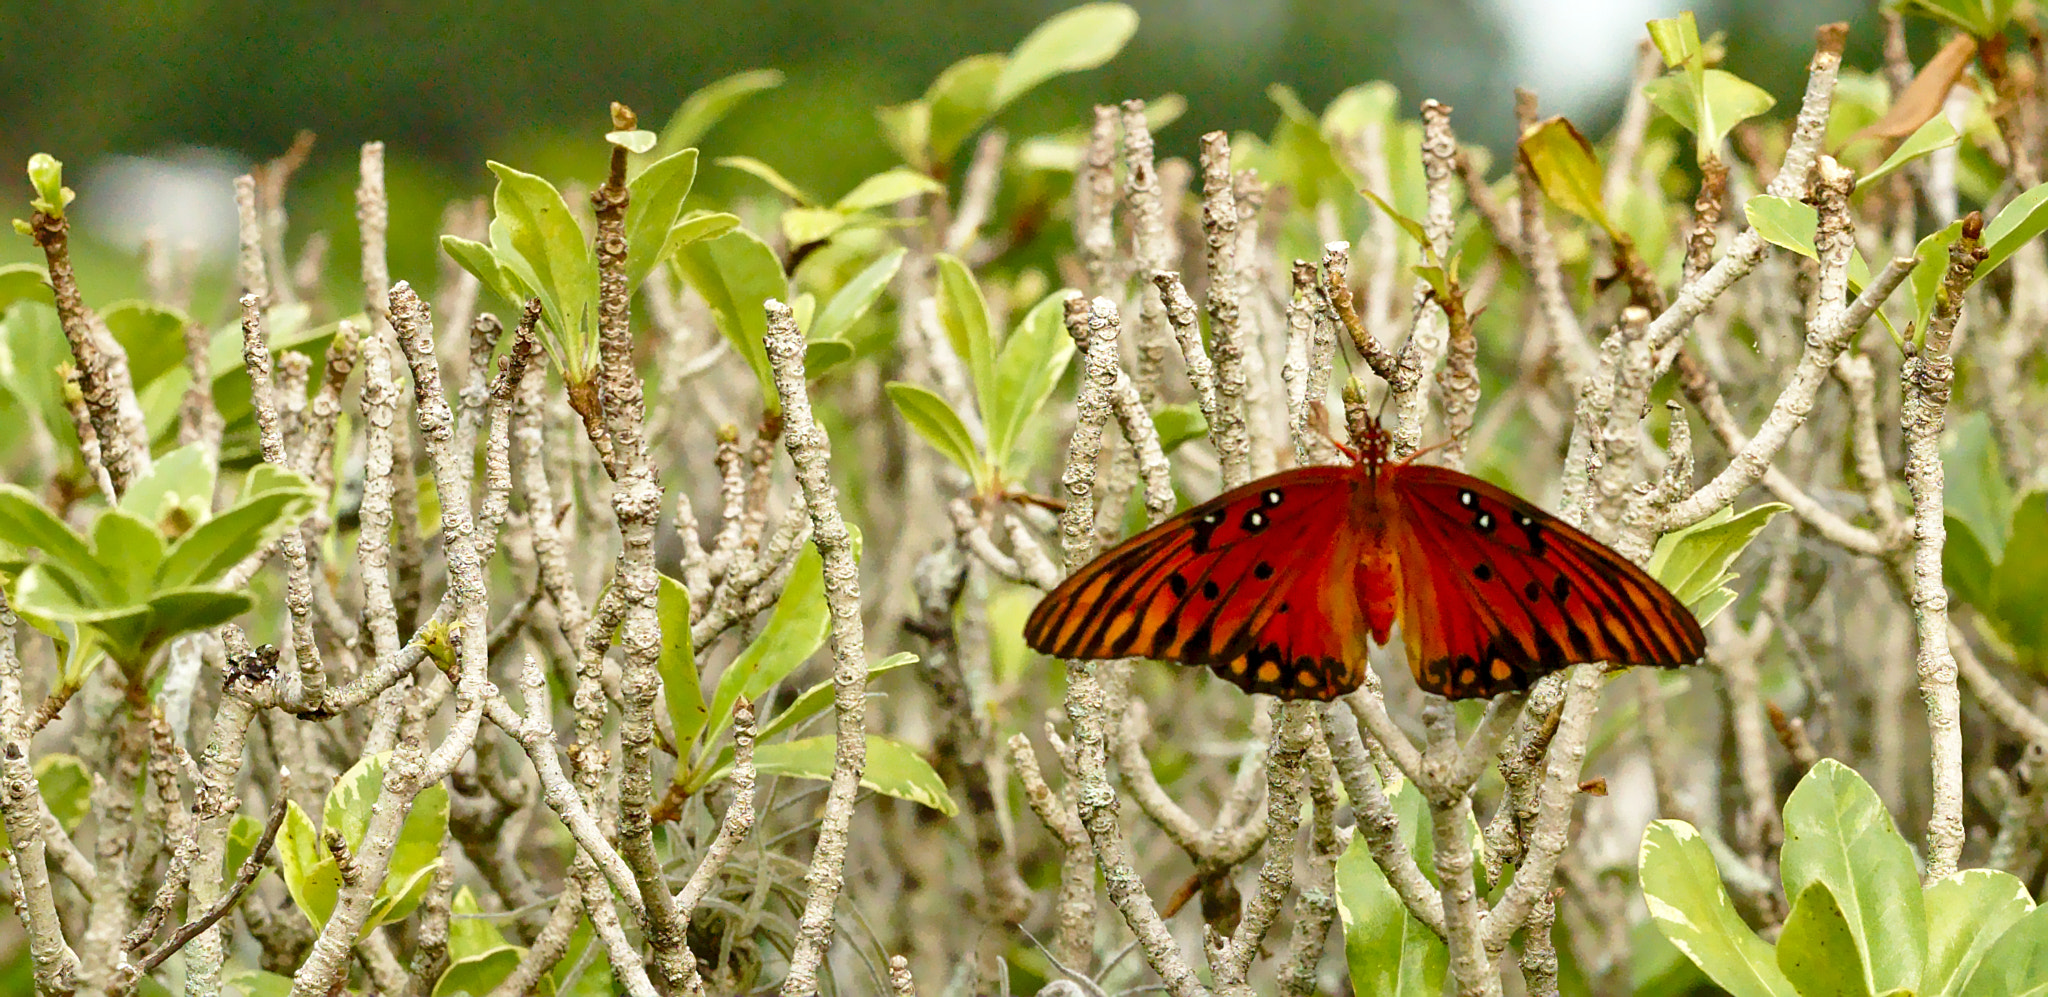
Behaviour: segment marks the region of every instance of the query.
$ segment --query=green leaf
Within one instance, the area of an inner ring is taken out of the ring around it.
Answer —
[[[101,310],[101,319],[128,356],[132,381],[137,390],[147,386],[171,371],[183,369],[186,355],[184,331],[190,320],[182,311],[139,300],[129,300],[110,304]]]
[[[695,145],[718,122],[752,95],[780,86],[786,78],[780,70],[764,69],[740,72],[721,79],[696,90],[684,101],[662,129],[653,155],[665,157]]]
[[[898,247],[883,255],[870,264],[838,290],[819,312],[807,330],[813,340],[843,340],[855,323],[867,313],[898,272],[908,249]]]
[[[737,216],[730,213],[694,210],[684,214],[671,229],[666,240],[677,249],[694,242],[716,238],[737,228],[741,222]],[[673,256],[672,252],[665,251],[663,258],[667,259]]]
[[[414,796],[389,859],[386,876],[376,892],[376,902],[362,930],[404,918],[421,901],[439,862],[439,851],[448,826],[449,798],[445,785],[436,782]],[[322,826],[340,831],[351,849],[359,849],[365,839],[374,806],[378,803],[390,754],[384,751],[361,759],[340,776],[326,798]]]
[[[135,514],[174,536],[210,517],[217,472],[213,452],[205,444],[195,443],[174,450],[156,459],[150,470],[134,481],[120,499],[119,508]],[[183,524],[183,529],[169,532],[166,527],[174,518]]]
[[[951,818],[959,812],[943,781],[919,753],[900,742],[871,734],[866,737],[867,758],[860,785],[884,795],[924,805]],[[832,735],[757,746],[755,758],[756,771],[764,775],[778,775],[825,781],[832,777],[837,742]]]
[[[29,158],[27,168],[28,176],[38,195],[31,203],[32,209],[59,219],[64,217],[66,206],[74,200],[76,195],[71,189],[62,185],[62,163],[47,153],[36,153]]]
[[[1359,192],[1393,221],[1412,239],[1420,246],[1426,249],[1433,249],[1425,230],[1419,222],[1401,213],[1377,194],[1369,190],[1362,190]]]
[[[1155,428],[1160,437],[1162,450],[1169,454],[1187,441],[1204,436],[1208,431],[1208,425],[1198,406],[1192,403],[1176,403],[1161,406],[1151,414]]]
[[[787,298],[788,284],[776,253],[758,237],[744,229],[736,229],[721,236],[688,244],[674,258],[679,273],[706,301],[721,332],[755,372],[765,407],[774,413],[781,410],[765,345],[766,324],[765,301]]]
[[[462,267],[476,277],[483,286],[508,305],[521,308],[535,294],[527,282],[501,261],[497,253],[489,245],[452,235],[442,235],[439,240],[443,250]]]
[[[1962,997],[2043,997],[2048,994],[2048,905],[2041,905],[2016,921],[1985,951],[1977,968],[1961,992]]]
[[[512,974],[526,954],[526,949],[507,944],[477,953],[453,959],[432,990],[432,997],[485,997]]]
[[[814,380],[853,360],[856,354],[855,346],[848,342],[836,340],[817,340],[807,344],[805,363],[806,378]]]
[[[1726,134],[1743,120],[1763,114],[1775,104],[1775,99],[1766,91],[1731,73],[1717,69],[1701,69],[1683,74],[1665,76],[1646,84],[1643,92],[1653,105],[1696,136],[1696,158],[1702,162],[1715,155]]]
[[[950,343],[956,353],[967,365],[975,389],[976,401],[983,409],[984,425],[987,421],[988,410],[995,393],[994,357],[995,347],[986,304],[975,278],[964,262],[950,255],[940,253],[936,258],[939,281],[938,311]]]
[[[1722,989],[1737,997],[1795,997],[1794,988],[1779,968],[1772,946],[1757,936],[1734,911],[1707,845],[1690,823],[1669,819],[1652,822],[1645,832],[1639,856],[1639,879],[1652,921],[1669,940]]]
[[[989,470],[966,425],[943,398],[923,387],[906,382],[893,381],[885,384],[885,389],[895,407],[912,429],[968,474],[979,488],[990,481]]]
[[[71,754],[53,753],[36,759],[33,765],[40,795],[57,821],[66,831],[75,830],[92,810],[93,774],[82,760]]]
[[[1056,76],[1099,67],[1116,56],[1138,28],[1138,16],[1132,8],[1122,3],[1090,3],[1073,8],[1044,21],[1013,49],[998,78],[992,95],[994,107],[999,108],[1023,93]]]
[[[111,604],[126,605],[144,601],[164,554],[164,543],[150,523],[135,514],[116,508],[104,511],[94,522],[93,543],[95,554],[113,584],[103,595]]]
[[[318,932],[333,913],[341,881],[340,870],[321,842],[319,832],[296,802],[288,802],[286,817],[275,840],[280,870],[290,897]]]
[[[48,561],[62,566],[97,592],[110,592],[111,579],[99,563],[86,540],[47,509],[26,489],[14,484],[0,484],[0,540],[25,548],[41,551]]]
[[[254,852],[255,846],[261,838],[264,826],[262,822],[246,813],[238,813],[230,823],[228,838],[221,868],[216,870],[223,893],[229,889],[239,873],[241,866]]]
[[[4,311],[19,301],[31,301],[54,306],[54,293],[51,288],[46,270],[42,265],[30,263],[11,263],[0,266],[0,311]]]
[[[687,759],[689,747],[703,728],[708,714],[694,653],[690,623],[691,609],[688,591],[675,579],[663,575],[659,577],[658,615],[663,637],[658,669],[662,682],[662,692],[679,756]]]
[[[1355,836],[1336,864],[1335,884],[1352,992],[1358,997],[1437,997],[1442,994],[1448,959],[1446,944],[1413,917],[1375,863],[1361,835]]]
[[[808,194],[770,165],[753,157],[739,156],[726,156],[715,160],[715,164],[746,173],[763,181],[799,206],[809,207],[819,204],[817,199]]]
[[[657,140],[655,133],[642,129],[607,132],[604,137],[607,142],[634,154],[644,154],[653,148]]]
[[[875,111],[878,124],[887,143],[907,163],[918,169],[927,170],[931,169],[930,142],[931,106],[927,101],[921,99],[880,108]]]
[[[2002,558],[2014,506],[2012,490],[2005,477],[2000,453],[1987,414],[1973,411],[1951,422],[1941,451],[1945,472],[1944,505],[1947,512],[1966,523],[1994,562]]]
[[[1063,290],[1046,296],[1021,319],[996,358],[994,398],[985,404],[991,414],[987,427],[990,459],[1006,478],[1017,478],[1021,469],[1012,465],[1017,441],[1027,424],[1038,415],[1068,367],[1076,347],[1064,324],[1064,305],[1069,293]]]
[[[1899,145],[1877,168],[1857,180],[1853,189],[1859,192],[1916,159],[1959,142],[1961,137],[1945,114],[1936,114]]]
[[[915,196],[946,193],[945,185],[922,173],[903,167],[896,167],[879,174],[868,177],[834,203],[833,208],[843,212],[857,212],[891,205]]]
[[[494,198],[495,217],[492,226],[492,244],[501,263],[518,275],[542,299],[545,317],[560,338],[562,356],[556,357],[572,380],[582,380],[595,340],[596,261],[591,246],[560,193],[546,180],[493,161],[486,163],[499,179]]]
[[[467,886],[459,886],[451,899],[448,950],[451,957],[458,960],[485,953],[507,944],[504,934],[487,918],[474,916],[485,913],[473,890]]]
[[[2013,14],[2014,0],[1906,0],[1905,6],[1914,7],[1931,17],[1956,27],[1980,39],[1988,40],[2003,32]]]
[[[167,551],[157,577],[157,586],[167,588],[209,584],[241,560],[276,541],[284,530],[310,513],[314,499],[310,491],[292,490],[261,493],[223,512],[185,534]]]
[[[1945,516],[1946,540],[1942,553],[1943,579],[1956,598],[1989,614],[1993,611],[1991,581],[1997,562],[1969,524],[1952,514]]]
[[[829,609],[826,602],[821,557],[814,543],[802,549],[770,616],[760,633],[720,675],[710,710],[712,725],[706,741],[713,740],[728,727],[737,700],[743,697],[755,703],[822,647],[829,631]]]
[[[1802,997],[1872,997],[1861,953],[1840,905],[1824,882],[1815,881],[1802,891],[1794,902],[1777,944],[1777,959],[1780,969]]]
[[[1908,284],[1914,309],[1914,328],[1923,332],[1938,301],[1941,285],[1948,266],[1949,250],[1960,237],[1962,221],[1958,220],[1923,238],[1916,246],[1914,256],[1918,263],[1909,275]]]
[[[1602,170],[1589,141],[1564,117],[1553,117],[1536,125],[1523,134],[1518,144],[1519,154],[1530,168],[1547,196],[1562,208],[1597,225],[1611,234],[1615,228],[1608,216],[1601,196]]]
[[[832,681],[826,680],[815,684],[797,697],[768,723],[757,731],[758,740],[766,742],[823,711],[832,704],[835,691]],[[871,683],[876,676],[919,661],[918,656],[908,652],[899,652],[879,661],[870,662],[867,674]]]
[[[2048,182],[2036,186],[2018,195],[1985,224],[1982,239],[1987,255],[1975,270],[1975,278],[1980,280],[1994,270],[2023,245],[2048,230]]]
[[[1869,991],[1880,994],[1901,988],[1918,989],[1927,950],[1927,925],[1913,849],[1897,832],[1880,799],[1858,773],[1833,759],[1823,759],[1802,778],[1784,806],[1785,843],[1781,852],[1781,871],[1787,895],[1799,897],[1814,883],[1825,883],[1837,902],[1867,966]]]
[[[1920,992],[1928,997],[1958,997],[1992,945],[2033,907],[2025,883],[2009,873],[1993,869],[1972,869],[1956,872],[1927,884],[1923,892],[1929,928],[1928,958]]]
[[[994,99],[996,86],[1009,58],[1000,53],[969,56],[953,64],[934,80],[923,99],[928,161],[923,163],[912,160],[914,166],[947,164],[963,142],[977,130],[1001,106]]]
[[[1703,60],[1703,50],[1697,29],[1695,16],[1690,10],[1673,17],[1651,20],[1645,26],[1653,43],[1658,49],[1667,68],[1676,68]]]
[[[784,211],[778,221],[786,243],[795,246],[803,246],[824,241],[850,225],[856,218],[836,208],[815,208],[791,207]]]
[[[1990,615],[2002,634],[2012,643],[2023,661],[2038,669],[2048,662],[2048,615],[2042,612],[2041,593],[2048,590],[2048,492],[2034,491],[2022,497],[2017,504],[2004,553],[1990,579]]]
[[[1817,213],[1813,207],[1795,199],[1759,194],[1745,203],[1745,213],[1751,227],[1766,241],[1814,260],[1818,258],[1815,243],[1817,228]]]
[[[1660,538],[1646,569],[1684,603],[1694,607],[1704,625],[1714,615],[1703,611],[1710,596],[1724,607],[1735,593],[1725,585],[1735,577],[1730,568],[1734,561],[1775,515],[1790,508],[1782,503],[1764,503],[1737,514],[1727,507],[1691,526]]]
[[[626,268],[629,288],[637,288],[651,270],[681,246],[681,241],[675,241],[674,227],[682,214],[684,202],[692,188],[697,168],[698,154],[696,149],[685,149],[651,164],[627,184],[630,198],[626,219],[628,247]]]

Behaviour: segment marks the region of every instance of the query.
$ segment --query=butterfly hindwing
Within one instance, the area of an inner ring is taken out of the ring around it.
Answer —
[[[1616,552],[1537,507],[1479,479],[1449,469],[1420,465],[1388,468],[1403,528],[1397,531],[1404,598],[1402,618],[1414,678],[1423,689],[1452,698],[1487,696],[1527,687],[1543,675],[1575,663],[1605,660],[1619,664],[1671,666],[1693,663],[1704,654],[1704,637],[1695,618],[1664,586]]]
[[[1328,699],[1357,685],[1355,672],[1364,654],[1351,654],[1346,635],[1361,632],[1355,620],[1330,618],[1357,604],[1347,593],[1351,536],[1344,529],[1359,471],[1345,467],[1310,467],[1284,472],[1227,493],[1159,524],[1078,570],[1043,599],[1025,625],[1026,642],[1042,652],[1069,658],[1145,657],[1214,667],[1218,674],[1250,691]]]

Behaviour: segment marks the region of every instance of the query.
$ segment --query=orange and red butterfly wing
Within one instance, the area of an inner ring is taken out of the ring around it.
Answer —
[[[1355,688],[1362,679],[1367,632],[1350,579],[1359,536],[1347,527],[1354,492],[1365,480],[1357,467],[1295,468],[1229,492],[1160,523],[1082,567],[1043,599],[1025,624],[1026,643],[1042,652],[1068,658],[1144,657],[1208,666],[1248,691],[1327,700]]]
[[[1527,687],[1541,676],[1576,663],[1598,661],[1667,667],[1693,663],[1704,654],[1704,637],[1696,619],[1663,585],[1613,550],[1531,504],[1481,480],[1450,469],[1421,465],[1387,467],[1401,523],[1395,532],[1404,598],[1402,624],[1413,676],[1424,690],[1451,698],[1479,697]]]

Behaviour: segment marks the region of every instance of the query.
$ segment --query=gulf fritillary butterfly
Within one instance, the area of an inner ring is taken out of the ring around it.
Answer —
[[[1364,680],[1369,643],[1385,645],[1400,620],[1413,678],[1422,689],[1451,699],[1485,697],[1516,689],[1572,664],[1595,661],[1668,667],[1694,663],[1704,654],[1704,636],[1696,619],[1670,591],[1626,558],[1548,513],[1492,484],[1448,468],[1388,460],[1388,436],[1375,424],[1351,464],[1290,469],[1237,488],[1154,526],[1080,568],[1039,602],[1024,627],[1027,643],[1042,652],[1065,658],[1102,659],[1138,656],[1209,667],[1247,692],[1326,700],[1354,691]]]

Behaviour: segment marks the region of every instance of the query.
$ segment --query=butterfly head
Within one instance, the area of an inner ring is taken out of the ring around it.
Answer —
[[[1391,437],[1377,421],[1365,423],[1356,456],[1357,461],[1366,466],[1369,472],[1375,472],[1389,460],[1391,449]]]

